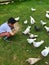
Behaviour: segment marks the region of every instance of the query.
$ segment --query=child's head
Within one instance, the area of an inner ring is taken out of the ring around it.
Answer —
[[[19,21],[17,21],[12,17],[8,19],[8,23],[11,27],[12,26],[17,22]]]

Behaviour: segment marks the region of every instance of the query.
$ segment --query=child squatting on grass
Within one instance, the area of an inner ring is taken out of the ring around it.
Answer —
[[[0,37],[4,37],[4,40],[8,41],[8,38],[15,35],[16,33],[16,29],[14,28],[14,24],[17,22],[19,21],[17,21],[12,17],[8,19],[8,22],[3,23],[0,27]]]

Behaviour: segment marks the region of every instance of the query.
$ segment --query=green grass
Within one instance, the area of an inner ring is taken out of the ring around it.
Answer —
[[[7,19],[13,16],[14,17],[20,16],[18,17],[20,17],[19,25],[20,23],[21,29],[19,33],[18,33],[12,38],[10,39],[14,42],[9,43],[4,41],[5,40],[0,39],[0,65],[27,65],[29,64],[25,62],[26,59],[32,57],[39,57],[40,55],[41,50],[44,49],[45,46],[49,46],[49,37],[46,32],[44,28],[41,26],[40,21],[41,19],[47,22],[47,26],[49,26],[49,18],[48,20],[45,16],[46,10],[49,10],[49,1],[47,0],[42,0],[44,1],[40,0],[42,1],[38,0],[30,0],[32,1],[28,1],[20,3],[16,3],[16,2],[12,4],[12,3],[8,5],[0,5],[0,24],[4,23],[4,21],[5,23]],[[29,45],[26,40],[28,37],[28,36],[23,35],[22,32],[29,24],[30,26],[30,15],[34,17],[36,21],[36,25],[40,26],[42,30],[40,31],[42,32],[35,32],[34,27],[34,25],[32,25],[31,32],[32,33],[38,34],[40,36],[36,39],[40,41],[42,39],[46,42],[41,46],[38,48],[34,48],[33,45]],[[46,65],[45,62],[46,61],[48,61],[49,63],[49,56],[48,56],[36,64],[34,65]],[[23,21],[27,19],[28,20],[28,24],[26,25],[23,24]],[[31,7],[38,9],[34,12],[31,11],[31,9],[30,11]],[[26,51],[29,50],[28,52]],[[16,56],[16,60],[15,58]]]

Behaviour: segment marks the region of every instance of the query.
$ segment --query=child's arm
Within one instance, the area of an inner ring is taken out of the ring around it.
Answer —
[[[16,31],[12,31],[11,30],[10,35],[12,35],[12,36],[16,34]]]

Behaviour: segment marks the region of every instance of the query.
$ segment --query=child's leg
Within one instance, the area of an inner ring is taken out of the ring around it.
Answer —
[[[2,34],[1,32],[0,37],[4,37],[5,36],[10,37],[11,36],[9,32],[5,32],[3,33]]]
[[[3,32],[5,33],[1,33],[0,36],[5,38],[3,38],[3,39],[8,42],[10,42],[9,39],[11,36],[9,32]]]

